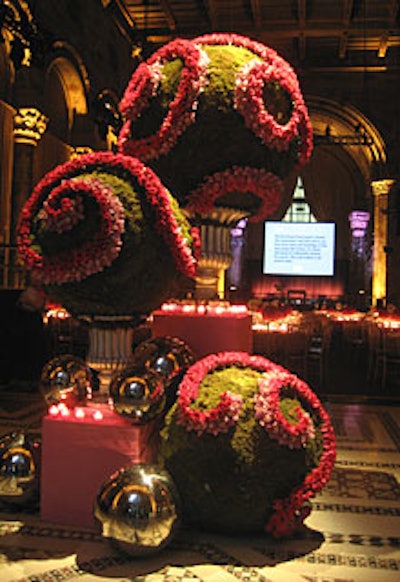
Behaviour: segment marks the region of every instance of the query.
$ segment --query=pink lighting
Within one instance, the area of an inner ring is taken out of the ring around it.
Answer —
[[[212,316],[235,317],[249,314],[246,304],[237,304],[231,305],[228,301],[220,301],[204,302],[198,303],[194,301],[190,302],[171,302],[165,303],[161,306],[160,311],[172,315],[182,315],[205,316],[205,315]]]
[[[357,238],[361,238],[365,235],[368,225],[370,217],[370,213],[366,211],[352,211],[349,216],[350,227],[352,231],[352,235]]]
[[[66,420],[90,422],[96,421],[96,423],[114,418],[113,404],[109,402],[107,405],[102,405],[102,409],[96,407],[92,408],[91,406],[81,407],[76,407],[73,409],[68,408],[63,402],[49,406],[48,413],[52,418],[59,420]],[[108,419],[104,419],[106,415]]]

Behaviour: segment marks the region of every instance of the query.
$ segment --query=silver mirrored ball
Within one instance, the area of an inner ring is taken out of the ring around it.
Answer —
[[[38,501],[39,493],[39,482],[41,458],[41,439],[39,435],[27,435],[23,432],[15,432],[3,436],[0,440],[0,501],[7,504],[25,506],[34,502]]]
[[[62,403],[71,408],[77,405],[85,404],[87,398],[91,395],[95,381],[92,370],[83,359],[77,356],[69,354],[62,354],[51,359],[43,368],[40,379],[40,390],[48,406]]]
[[[94,509],[94,514],[102,527],[102,535],[120,550],[135,556],[140,556],[157,552],[166,547],[174,537],[179,526],[179,504],[177,491],[169,474],[159,466],[150,464],[137,464],[120,470],[109,477],[102,485],[96,498]]]
[[[155,419],[161,415],[165,407],[166,397],[163,379],[154,371],[133,365],[125,368],[116,374],[112,379],[110,383],[109,392],[116,412],[127,418],[134,424],[144,424]]]

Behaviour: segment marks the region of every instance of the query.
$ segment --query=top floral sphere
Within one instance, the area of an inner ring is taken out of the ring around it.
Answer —
[[[124,122],[118,141],[120,152],[137,157],[151,166],[184,207],[201,215],[207,215],[214,206],[228,206],[247,210],[254,220],[262,220],[277,209],[282,199],[284,178],[294,170],[298,171],[309,159],[312,149],[312,129],[296,75],[290,65],[272,49],[260,43],[235,34],[210,34],[190,40],[177,39],[165,45],[139,66],[133,74],[120,104]]]

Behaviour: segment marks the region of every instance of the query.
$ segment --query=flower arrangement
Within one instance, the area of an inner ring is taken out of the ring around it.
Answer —
[[[206,54],[188,40],[178,39],[164,46],[151,57],[148,62],[141,63],[132,78],[121,101],[120,108],[121,112],[127,119],[120,132],[120,142],[126,145],[123,151],[138,157],[144,161],[168,152],[176,142],[179,137],[194,120],[198,102],[199,95],[205,83],[205,75],[208,59]],[[151,100],[155,100],[162,91],[164,78],[163,69],[169,62],[177,59],[183,63],[176,63],[180,72],[180,80],[176,90],[176,95],[168,104],[168,112],[155,133],[151,135],[130,139],[133,123],[149,108]]]
[[[33,286],[40,288],[75,315],[126,315],[134,313],[146,313],[157,307],[168,297],[172,287],[185,278],[194,276],[199,248],[199,237],[181,212],[178,204],[151,169],[135,158],[109,152],[98,152],[79,157],[57,167],[46,175],[37,185],[21,212],[17,234],[18,249],[21,260],[30,273]]]
[[[261,220],[276,211],[282,201],[283,179],[293,171],[299,171],[310,157],[312,149],[312,132],[308,114],[295,73],[289,64],[272,49],[260,43],[236,34],[210,34],[190,40],[177,39],[159,49],[133,73],[121,102],[121,109],[125,122],[119,136],[118,147],[121,152],[136,156],[151,166],[184,207],[188,207],[192,213],[205,216],[213,206],[226,206],[244,209],[255,220]]]
[[[280,366],[263,357],[240,352],[223,352],[208,356],[194,363],[188,370],[179,387],[177,401],[167,415],[162,433],[161,454],[166,467],[176,482],[183,504],[183,513],[189,523],[209,529],[231,533],[267,531],[276,537],[291,535],[300,526],[310,510],[309,501],[328,481],[334,465],[336,453],[335,437],[329,417],[319,400],[306,383]]]

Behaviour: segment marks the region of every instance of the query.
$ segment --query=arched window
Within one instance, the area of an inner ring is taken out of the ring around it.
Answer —
[[[281,221],[290,222],[299,222],[303,223],[318,222],[313,214],[310,206],[305,198],[305,191],[301,177],[298,176],[291,203]]]

